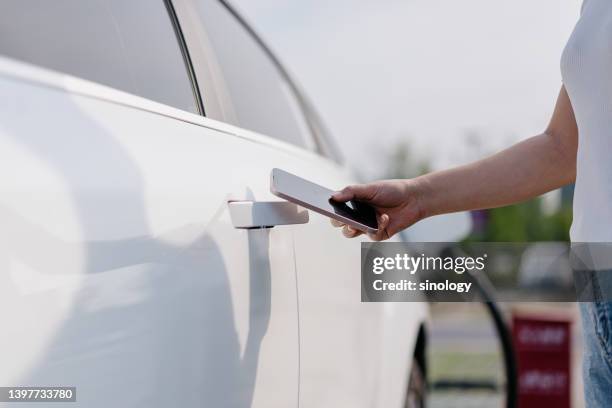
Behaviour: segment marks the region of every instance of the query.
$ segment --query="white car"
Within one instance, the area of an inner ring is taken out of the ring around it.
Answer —
[[[354,182],[314,113],[278,61],[229,4],[211,0],[53,0],[5,0],[0,11],[0,318],[0,386],[76,386],[76,403],[53,403],[53,407],[390,407],[419,406],[423,392],[426,306],[419,303],[391,304],[360,302],[360,240],[346,240],[324,217],[311,213],[309,223],[271,226],[261,219],[252,229],[236,228],[230,207],[234,201],[258,202],[265,207],[278,200],[269,191],[270,170],[276,166],[334,189]]]

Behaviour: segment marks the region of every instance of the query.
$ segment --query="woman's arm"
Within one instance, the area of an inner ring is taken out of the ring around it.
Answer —
[[[573,111],[566,91],[562,87],[552,119],[546,131],[539,135],[528,139],[492,156],[474,163],[452,169],[429,174],[418,178],[421,185],[424,216],[428,216],[457,211],[498,207],[523,201],[565,185],[574,181],[578,133]]]
[[[379,221],[379,233],[371,239],[378,240],[387,239],[399,231],[428,216],[459,211],[497,207],[511,204],[526,200],[574,181],[578,138],[578,132],[573,110],[566,91],[563,87],[560,92],[550,124],[544,133],[521,142],[488,158],[460,167],[428,174],[410,180],[393,180],[348,187],[333,196],[336,201],[346,201],[355,199],[371,203],[377,210]],[[344,226],[344,234],[348,237],[358,236],[359,232],[335,222],[334,226]]]

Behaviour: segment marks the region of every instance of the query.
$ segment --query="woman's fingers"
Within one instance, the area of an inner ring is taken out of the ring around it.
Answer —
[[[345,224],[340,221],[334,219],[330,219],[331,223],[334,227],[340,228],[341,226],[343,235],[348,238],[353,238],[358,236],[362,234],[363,233]]]
[[[330,219],[331,223],[334,227],[341,227],[343,235],[348,238],[353,238],[363,234],[359,231],[345,224],[340,221],[334,219]]]
[[[346,238],[354,238],[360,235],[362,235],[362,232],[353,228],[353,227],[346,225],[344,225],[342,230],[343,234]]]
[[[389,225],[390,217],[386,214],[382,214],[377,216],[378,224],[378,229],[376,234],[368,234],[370,238],[374,241],[380,241],[385,240],[390,238],[387,229]]]
[[[331,223],[334,227],[343,227],[345,224],[340,221],[334,219],[330,219]]]

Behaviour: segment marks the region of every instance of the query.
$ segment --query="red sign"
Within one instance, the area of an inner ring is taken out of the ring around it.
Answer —
[[[555,320],[549,320],[524,316],[514,316],[512,332],[518,362],[519,408],[545,407],[570,408],[571,373],[570,368],[571,333],[569,321]]]

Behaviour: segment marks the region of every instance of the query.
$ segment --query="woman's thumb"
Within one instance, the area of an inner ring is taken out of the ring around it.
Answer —
[[[372,185],[363,184],[361,185],[354,185],[348,186],[332,195],[332,200],[340,202],[344,202],[352,200],[356,200],[367,201],[371,199],[374,195],[375,189]]]

